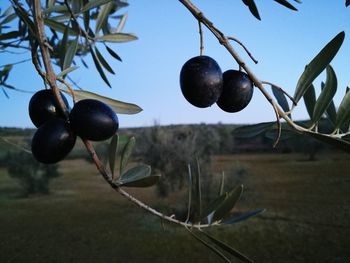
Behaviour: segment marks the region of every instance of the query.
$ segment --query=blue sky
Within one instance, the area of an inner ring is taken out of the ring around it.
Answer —
[[[250,105],[241,112],[232,114],[223,112],[215,105],[205,109],[196,108],[188,103],[183,97],[179,85],[179,73],[183,64],[190,58],[199,54],[199,43],[198,24],[189,12],[176,0],[167,0],[141,1],[129,0],[130,6],[120,11],[129,14],[124,32],[133,32],[139,37],[138,41],[114,45],[113,49],[123,58],[122,64],[108,56],[108,60],[116,72],[116,75],[107,75],[112,85],[112,89],[106,86],[97,73],[90,58],[86,60],[92,66],[88,70],[82,67],[71,75],[82,88],[116,99],[134,103],[142,107],[143,111],[136,115],[119,115],[121,127],[153,126],[154,120],[163,125],[190,123],[252,123],[274,120],[274,113],[269,105],[256,88]],[[216,26],[227,35],[236,37],[242,41],[260,62],[256,65],[249,59],[241,48],[234,43],[233,45],[260,79],[272,82],[284,88],[293,96],[295,86],[305,66],[319,51],[327,43],[340,31],[346,31],[346,38],[340,51],[332,63],[338,77],[338,90],[334,104],[339,104],[346,87],[350,85],[350,8],[345,8],[345,0],[335,0],[306,1],[301,4],[294,4],[300,11],[294,12],[279,5],[272,0],[256,1],[263,21],[256,20],[241,1],[227,0],[212,1],[208,0],[193,1]],[[9,91],[10,99],[0,94],[0,126],[32,127],[27,111],[28,103],[31,95]],[[7,82],[21,89],[34,91],[42,89],[43,85],[30,62],[15,67]],[[204,29],[204,54],[213,57],[219,64],[223,71],[230,69],[237,69],[237,65],[228,53],[208,31]],[[17,56],[0,54],[0,64],[12,63],[29,57],[29,53]],[[294,114],[295,119],[306,118],[306,109],[301,101]],[[324,73],[315,83],[318,90],[320,81],[325,79]],[[1,1],[0,6],[2,8],[7,5],[7,1]]]

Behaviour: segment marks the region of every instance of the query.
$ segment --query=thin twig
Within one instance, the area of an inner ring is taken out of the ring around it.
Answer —
[[[200,37],[200,56],[204,55],[203,54],[204,47],[203,34],[201,22],[198,20],[199,33]]]
[[[277,89],[286,95],[292,102],[294,106],[297,106],[297,103],[294,98],[290,95],[281,87],[273,83],[266,81],[261,81],[262,84],[270,85],[272,88],[276,88]]]
[[[230,40],[232,40],[239,44],[246,52],[248,55],[252,60],[255,64],[258,64],[258,62],[254,57],[250,51],[248,49],[241,41],[234,37],[230,36],[228,37],[226,37]]]

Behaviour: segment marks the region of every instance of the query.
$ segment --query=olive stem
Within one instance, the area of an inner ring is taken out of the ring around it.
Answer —
[[[199,33],[200,37],[200,56],[204,55],[203,54],[204,47],[203,34],[201,22],[198,20]]]
[[[234,41],[235,42],[241,46],[252,60],[255,64],[258,64],[258,62],[254,57],[250,51],[248,49],[241,41],[236,38],[232,36],[231,36],[226,37],[230,40]]]

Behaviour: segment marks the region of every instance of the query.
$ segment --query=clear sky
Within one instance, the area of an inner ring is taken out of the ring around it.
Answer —
[[[187,10],[177,0],[163,0],[143,1],[129,0],[130,5],[119,13],[128,12],[128,19],[124,31],[134,33],[139,37],[138,41],[114,45],[113,49],[123,58],[122,64],[108,56],[108,60],[116,72],[116,76],[106,73],[112,85],[112,89],[106,86],[99,76],[90,58],[85,59],[91,65],[88,70],[82,67],[72,75],[82,88],[116,99],[135,103],[143,108],[143,112],[136,115],[119,115],[121,127],[153,126],[154,120],[163,125],[190,123],[252,123],[275,120],[274,113],[257,88],[249,106],[241,112],[233,114],[223,112],[215,105],[205,109],[196,108],[188,103],[183,97],[179,85],[179,73],[182,66],[188,59],[199,54],[199,38],[197,22]],[[256,65],[249,59],[240,47],[233,43],[246,62],[261,80],[269,81],[285,88],[293,96],[296,83],[306,64],[340,31],[346,31],[346,38],[340,51],[332,63],[338,77],[338,91],[334,101],[337,106],[345,92],[346,85],[350,85],[350,8],[345,8],[345,0],[329,0],[305,1],[301,4],[294,4],[300,11],[294,12],[281,6],[272,0],[256,1],[263,21],[256,20],[242,2],[237,0],[198,0],[193,1],[216,26],[227,35],[236,37],[242,41],[260,62]],[[0,93],[0,126],[32,127],[27,111],[28,104],[31,94],[9,91],[10,100]],[[32,64],[28,63],[17,65],[13,70],[8,82],[18,88],[33,91],[44,88],[42,82],[34,70]],[[213,57],[219,64],[223,71],[230,69],[237,69],[237,65],[227,52],[208,31],[204,30],[205,55]],[[0,64],[12,63],[30,57],[28,53],[16,56],[0,54]],[[306,118],[305,106],[301,101],[294,114],[294,118]],[[318,90],[320,81],[326,79],[323,74],[315,83]],[[8,1],[1,1],[0,7],[3,8],[8,5]]]

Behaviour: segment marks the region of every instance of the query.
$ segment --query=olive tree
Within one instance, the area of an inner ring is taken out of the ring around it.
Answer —
[[[88,91],[74,88],[74,81],[69,74],[78,68],[78,63],[85,64],[84,57],[91,56],[97,72],[108,86],[111,86],[105,72],[115,73],[99,49],[105,48],[110,57],[120,60],[119,56],[112,48],[112,44],[136,40],[136,35],[123,32],[126,15],[120,15],[115,12],[126,7],[127,3],[121,0],[29,0],[25,1],[10,0],[11,6],[0,14],[2,20],[0,24],[0,50],[17,49],[28,50],[31,54],[31,60],[37,72],[41,77],[45,86],[52,91],[56,105],[64,114],[64,118],[69,125],[69,110],[63,100],[60,92],[70,95],[75,103],[84,99],[93,98],[109,105],[117,114],[135,114],[142,110],[137,105],[107,98]],[[344,31],[337,34],[309,63],[300,77],[293,97],[272,81],[262,81],[250,68],[248,62],[243,61],[233,44],[241,45],[255,64],[256,61],[244,44],[236,38],[225,34],[195,5],[189,0],[178,0],[189,12],[198,23],[200,35],[200,54],[202,55],[204,40],[201,27],[205,27],[218,39],[218,44],[227,50],[242,72],[247,75],[256,90],[260,91],[276,115],[276,120],[269,123],[263,123],[237,129],[236,133],[247,137],[266,132],[275,133],[275,147],[283,134],[294,132],[328,143],[349,152],[350,92],[346,93],[339,106],[335,107],[333,99],[337,86],[336,75],[330,63],[342,45],[345,35]],[[110,139],[108,166],[105,166],[96,152],[91,141],[86,138],[81,138],[97,169],[106,182],[118,193],[141,208],[167,222],[183,227],[197,240],[228,262],[231,255],[245,262],[252,262],[249,258],[207,232],[206,229],[235,223],[261,213],[262,208],[239,216],[232,216],[231,212],[242,193],[244,186],[240,185],[226,192],[223,179],[218,192],[218,196],[207,206],[202,206],[201,167],[188,164],[187,171],[189,186],[187,207],[188,211],[185,219],[180,219],[175,216],[163,214],[129,194],[125,189],[129,187],[144,187],[153,185],[159,180],[159,175],[152,174],[150,165],[141,164],[129,169],[127,165],[136,141],[132,136],[121,150],[117,151],[119,138],[118,133]],[[290,117],[301,99],[304,99],[311,120],[306,127]],[[0,84],[3,89],[17,89],[7,81],[14,64],[9,63],[0,69]],[[324,86],[320,94],[316,99],[313,82],[324,70],[327,74]],[[242,0],[254,16],[260,20],[260,15],[254,0]],[[333,125],[330,132],[319,131],[319,122],[325,118]],[[300,1],[274,0],[279,4],[293,10]],[[117,152],[121,154],[118,172],[115,165]],[[66,124],[60,123],[60,128],[67,129]],[[117,27],[113,26],[112,20],[117,20]],[[267,87],[272,87],[272,92],[267,91]],[[350,4],[347,0],[346,7]],[[58,67],[60,73],[56,73]]]

